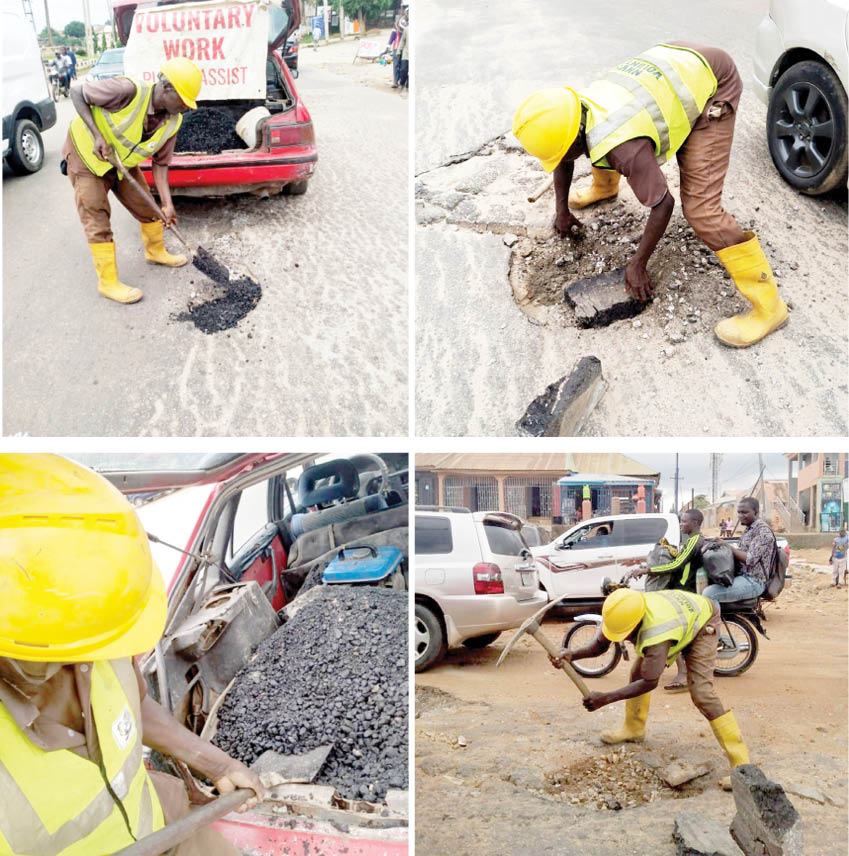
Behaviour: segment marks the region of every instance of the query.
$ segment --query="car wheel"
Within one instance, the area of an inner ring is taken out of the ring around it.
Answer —
[[[37,127],[31,120],[23,119],[16,123],[9,153],[7,158],[10,168],[16,173],[20,175],[35,173],[42,167],[44,158],[44,148],[41,136]]]
[[[284,194],[289,195],[302,195],[306,193],[308,186],[308,181],[294,182],[284,185]]]
[[[416,604],[414,620],[414,643],[416,656],[415,671],[419,672],[428,669],[440,661],[444,655],[447,648],[443,629],[439,619],[425,604]]]
[[[814,61],[803,61],[792,66],[780,76],[771,93],[767,116],[767,136],[770,153],[777,170],[790,185],[806,194],[820,195],[847,183],[847,95],[836,75],[826,64]]]
[[[496,632],[466,639],[463,643],[465,647],[473,650],[485,648],[491,644],[500,636],[500,632]]]

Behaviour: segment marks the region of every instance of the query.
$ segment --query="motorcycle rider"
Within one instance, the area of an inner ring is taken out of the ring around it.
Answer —
[[[693,703],[709,722],[717,740],[726,753],[732,768],[749,762],[749,757],[733,712],[725,709],[714,691],[713,676],[720,616],[718,604],[701,595],[681,590],[669,590],[645,593],[626,588],[619,588],[606,597],[602,610],[603,621],[600,632],[591,642],[574,652],[564,648],[554,657],[548,657],[557,669],[565,662],[600,656],[608,650],[612,642],[631,641],[638,655],[631,669],[629,685],[607,692],[590,692],[582,701],[589,712],[618,701],[625,700],[625,720],[621,729],[600,734],[603,743],[614,744],[629,741],[640,742],[644,739],[651,692],[656,688],[664,668],[674,662],[680,652],[687,659],[688,686]],[[721,781],[722,787],[730,787],[730,776]]]

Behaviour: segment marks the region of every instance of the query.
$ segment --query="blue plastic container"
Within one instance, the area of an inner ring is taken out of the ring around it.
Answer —
[[[324,571],[323,580],[325,584],[351,584],[355,583],[376,584],[390,576],[397,570],[403,559],[403,553],[397,548],[392,546],[374,547],[366,546],[345,548],[329,562]]]

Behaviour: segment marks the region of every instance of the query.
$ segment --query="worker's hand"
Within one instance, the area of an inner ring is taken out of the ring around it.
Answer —
[[[653,292],[653,285],[650,277],[644,264],[633,259],[627,264],[625,276],[626,282],[626,290],[635,298],[644,303],[648,301],[652,296]]]
[[[582,223],[567,210],[565,213],[556,215],[554,225],[555,230],[558,235],[568,237],[574,240],[578,240],[583,239],[585,235]]]
[[[549,655],[549,660],[556,669],[560,669],[563,662],[571,663],[573,651],[563,648],[558,653],[557,657]]]
[[[249,799],[237,809],[238,813],[244,812],[253,807],[263,800],[265,796],[264,788],[258,776],[246,766],[240,762],[233,760],[232,765],[224,774],[213,780],[220,795],[225,795],[239,788],[249,788],[254,790],[257,796]]]
[[[607,698],[605,693],[591,691],[583,700],[583,704],[586,709],[591,712],[597,710],[602,707],[607,703]]]
[[[162,209],[165,220],[166,227],[170,227],[172,225],[176,225],[178,221],[173,202],[168,202],[162,205]]]
[[[94,152],[97,157],[105,161],[109,161],[112,150],[102,134],[98,134],[94,139]]]

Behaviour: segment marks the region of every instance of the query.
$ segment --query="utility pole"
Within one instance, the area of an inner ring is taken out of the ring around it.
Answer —
[[[679,510],[679,454],[676,452],[675,459],[674,493],[674,505],[673,512],[677,514]]]
[[[85,37],[86,53],[89,58],[93,58],[94,50],[92,35],[91,19],[90,12],[89,0],[83,0],[83,9],[85,29]]]
[[[766,495],[763,475],[764,471],[763,455],[758,453],[760,489],[759,494],[759,499],[761,507],[761,513],[766,515]]]
[[[51,49],[51,52],[55,53],[55,47],[52,39],[52,35],[50,22],[49,15],[48,0],[44,0],[44,4],[46,24],[47,39]]]
[[[723,455],[720,453],[710,453],[710,459],[711,481],[711,500],[712,504],[716,504],[721,494],[719,482],[720,482],[720,474]]]
[[[340,41],[344,40],[345,32],[344,13],[344,9],[343,0],[340,0],[339,5],[339,19]]]
[[[694,499],[694,488],[691,488],[691,501],[690,508],[693,509],[695,508]]]

